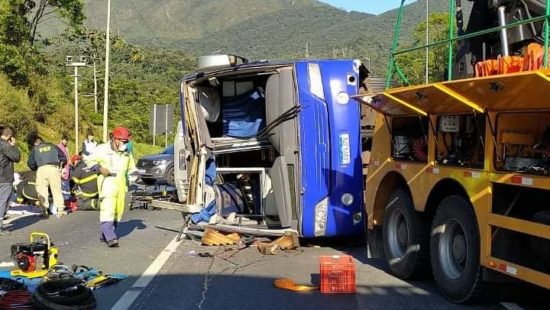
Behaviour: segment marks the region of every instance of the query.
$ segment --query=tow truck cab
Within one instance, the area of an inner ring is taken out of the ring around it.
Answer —
[[[359,62],[351,60],[307,60],[291,62],[251,62],[236,56],[217,55],[199,58],[199,70],[183,79],[180,86],[180,105],[182,117],[175,142],[175,179],[179,202],[184,204],[189,213],[204,214],[209,222],[248,225],[269,229],[294,229],[303,237],[361,235],[364,229],[362,189],[362,166],[360,154],[360,107],[350,96],[357,93],[359,76]]]

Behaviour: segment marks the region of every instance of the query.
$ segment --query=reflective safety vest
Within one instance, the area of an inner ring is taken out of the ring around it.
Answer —
[[[93,171],[87,167],[84,162],[79,162],[72,172],[72,177],[71,179],[74,185],[73,191],[77,192],[77,195],[87,198],[92,198],[98,196],[98,186],[97,182],[98,176],[97,172]]]

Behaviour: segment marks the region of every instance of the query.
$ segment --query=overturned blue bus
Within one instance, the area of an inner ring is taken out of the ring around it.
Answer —
[[[282,230],[295,230],[300,236],[308,238],[361,235],[364,230],[362,164],[360,153],[360,106],[349,97],[357,93],[360,62],[351,60],[307,60],[291,62],[250,62],[238,56],[216,55],[199,58],[199,69],[183,79],[180,86],[181,119],[175,141],[175,183],[178,201],[191,216],[193,222],[207,222],[220,225],[232,225],[273,231]]]

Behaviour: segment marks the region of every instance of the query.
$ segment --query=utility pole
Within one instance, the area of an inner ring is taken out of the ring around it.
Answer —
[[[94,57],[93,63],[93,67],[94,85],[94,112],[97,113],[98,113],[98,100],[97,83],[97,79],[96,62]]]
[[[309,42],[306,42],[305,47],[305,58],[308,59],[309,59]]]
[[[157,104],[154,104],[153,109],[153,146],[157,145],[156,144],[156,131],[157,123],[156,125],[157,119]]]
[[[166,105],[164,106],[165,110],[165,149],[168,145],[168,109],[169,105]]]
[[[75,121],[75,153],[78,153],[79,143],[78,136],[79,138],[79,113],[78,90],[78,67],[85,67],[87,64],[87,56],[79,56],[77,61],[71,56],[66,56],[66,60],[65,65],[68,67],[74,67],[74,99]]]
[[[429,49],[427,46],[429,43],[429,0],[426,0],[426,30],[425,37],[426,35],[425,41],[426,39],[425,59],[425,83],[428,84],[429,82]]]
[[[106,38],[106,51],[105,68],[104,91],[104,95],[103,118],[103,141],[106,142],[108,141],[108,103],[109,97],[108,99],[109,91],[109,71],[110,49],[110,14],[111,0],[108,0],[107,15]]]

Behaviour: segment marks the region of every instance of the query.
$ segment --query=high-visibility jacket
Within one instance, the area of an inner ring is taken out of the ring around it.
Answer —
[[[36,188],[36,171],[31,170],[21,173],[21,181],[17,184],[16,188],[17,196],[17,202],[20,203],[28,202],[28,203],[37,201],[39,200],[38,195]]]
[[[87,198],[93,198],[98,196],[98,185],[97,181],[98,177],[98,173],[88,168],[84,162],[80,161],[74,168],[71,173],[71,180],[74,184],[73,191],[78,193],[78,195]]]
[[[125,205],[125,201],[127,189],[127,179],[130,173],[136,171],[135,166],[135,162],[132,155],[126,152],[114,151],[111,146],[111,141],[98,146],[94,152],[86,158],[86,164],[95,171],[99,171],[99,167],[107,168],[112,175],[108,176],[98,175],[98,184],[100,203],[100,222],[120,221]]]

